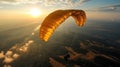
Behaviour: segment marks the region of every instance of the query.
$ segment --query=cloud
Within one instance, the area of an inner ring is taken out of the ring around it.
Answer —
[[[59,62],[50,57],[49,60],[51,61],[49,61],[53,67],[66,67],[66,66]]]
[[[120,4],[115,4],[117,5],[113,5],[102,7],[100,8],[112,8],[110,9],[119,8],[120,6]]]
[[[19,57],[19,54],[15,53],[13,55],[13,51],[8,50],[5,54],[5,56],[3,51],[2,54],[4,55],[0,55],[4,58],[3,63],[4,63],[8,64],[12,62]]]
[[[35,35],[35,32],[38,31],[41,25],[38,25],[33,31],[31,34],[31,35]]]
[[[1,1],[13,2],[18,1],[16,0],[0,0]]]
[[[31,36],[34,36],[30,34],[30,36],[29,37],[25,37],[27,38],[21,43],[18,43],[13,46],[5,52],[3,51],[0,52],[0,60],[3,59],[3,61],[1,61],[5,64],[4,65],[3,67],[11,67],[11,65],[10,64],[20,57],[22,55],[24,54],[22,53],[26,53],[28,50],[28,49],[33,42],[34,44],[34,40],[29,39],[31,38]],[[39,30],[40,25],[36,26],[38,27],[35,27],[32,33],[34,33],[38,30]],[[11,1],[12,1],[13,0],[11,0]]]
[[[49,57],[49,62],[52,66],[53,67],[68,67],[66,63],[66,65],[61,63],[61,62],[58,61],[51,57]],[[82,67],[80,65],[74,64],[74,65],[70,67]]]
[[[120,11],[120,4],[115,4],[117,5],[112,5],[101,7],[88,10],[89,11]]]
[[[5,58],[3,62],[7,64],[8,64],[14,61],[15,60],[11,57],[9,57],[5,56]]]
[[[34,32],[38,30],[39,30],[39,29],[41,25],[38,25],[34,30]]]
[[[54,5],[61,6],[65,6],[69,7],[73,6],[77,6],[89,1],[92,1],[90,0],[45,0],[45,5],[50,6]]]
[[[22,45],[17,45],[17,44],[10,48],[6,53],[3,51],[0,52],[0,59],[3,59],[3,63],[5,64],[4,67],[11,67],[10,63],[11,63],[22,55],[22,54],[27,52],[30,45],[31,44],[35,41],[32,40],[29,40]]]
[[[80,5],[86,2],[90,1],[92,0],[0,0],[0,3],[5,4],[39,4],[47,6],[56,6],[54,5],[61,6],[75,6]]]
[[[5,51],[1,51],[0,54],[0,59],[1,59],[5,57],[4,52]]]
[[[0,6],[0,9],[4,7]]]
[[[0,0],[0,3],[5,4],[10,4],[14,5],[19,4],[35,4],[41,2],[43,0]]]
[[[7,51],[5,55],[9,57],[10,56],[12,56],[13,52],[11,51]]]
[[[0,55],[0,59],[4,59],[3,62],[4,63],[8,64],[14,61],[14,58],[12,57],[13,53],[12,51],[8,50],[5,54],[4,51],[1,51]],[[8,66],[3,66],[6,67],[10,67]]]
[[[19,49],[19,51],[24,52],[26,52],[27,51],[30,44],[34,42],[33,40],[30,40],[21,47],[17,49]]]
[[[16,53],[13,55],[14,60],[15,59],[17,59],[20,55]]]
[[[74,6],[75,4],[75,6],[83,4],[83,3],[91,1],[92,0],[78,0],[74,1],[76,0],[71,0],[72,5]]]
[[[86,54],[80,53],[79,53],[75,51],[70,47],[65,47],[65,48],[68,52],[68,53],[70,56],[69,60],[74,60],[75,61],[79,59],[79,58],[91,61],[93,60],[98,56],[100,56],[113,61],[118,62],[111,57],[104,54],[99,53],[91,50],[90,47],[91,46],[93,46],[93,43],[90,43],[92,44],[88,46],[82,43],[81,45],[80,43],[80,45],[82,49],[86,49],[87,50]],[[59,56],[59,58],[64,59],[64,56],[66,55],[63,55]],[[97,45],[95,44],[94,44],[95,46]],[[83,45],[84,45],[84,46],[83,47]]]
[[[2,67],[13,67],[10,65],[5,65]]]
[[[0,0],[0,3],[3,4],[11,4],[17,2],[14,0]]]

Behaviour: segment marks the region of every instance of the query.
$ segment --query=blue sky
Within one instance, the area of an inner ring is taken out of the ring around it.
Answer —
[[[120,5],[120,0],[0,0],[0,9],[14,9],[12,8],[16,9],[20,8],[24,6],[27,6],[26,8],[28,7],[35,6],[44,8],[48,9],[48,7],[51,7],[49,9],[52,8],[50,9],[55,8],[53,9],[64,8],[62,7],[67,8],[79,8],[77,9],[82,8],[83,9],[98,8],[103,7],[116,5]],[[28,6],[26,5],[30,5]]]

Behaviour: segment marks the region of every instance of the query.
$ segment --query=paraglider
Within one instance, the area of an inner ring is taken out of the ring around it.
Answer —
[[[85,23],[86,19],[86,15],[84,11],[82,10],[59,10],[55,11],[51,13],[46,17],[41,25],[40,29],[39,36],[42,40],[46,42],[46,40],[47,42],[57,27],[62,23],[69,17],[72,16],[75,20],[78,26],[83,26]]]

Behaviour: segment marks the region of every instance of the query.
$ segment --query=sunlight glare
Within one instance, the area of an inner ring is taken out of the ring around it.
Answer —
[[[41,12],[39,9],[35,8],[34,8],[30,10],[30,14],[34,17],[36,17],[40,16]]]

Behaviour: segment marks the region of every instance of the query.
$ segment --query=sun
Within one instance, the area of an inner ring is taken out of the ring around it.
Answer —
[[[32,8],[30,11],[30,15],[32,15],[34,17],[39,17],[41,13],[41,11],[37,8]]]

